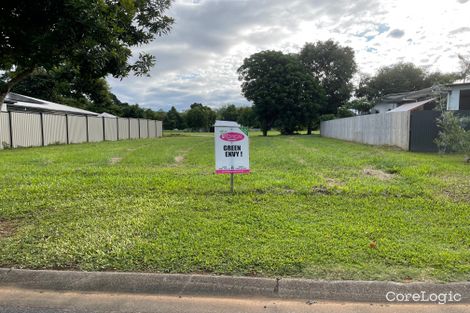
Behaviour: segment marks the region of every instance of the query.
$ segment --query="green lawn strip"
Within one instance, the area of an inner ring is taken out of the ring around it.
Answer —
[[[470,205],[468,201],[470,167],[462,162],[462,157],[407,153],[390,148],[372,147],[312,136],[251,136],[252,174],[235,176],[235,195],[230,195],[228,175],[213,175],[213,138],[206,134],[189,134],[154,140],[140,140],[0,151],[0,223],[14,223],[16,229],[11,235],[0,237],[0,266],[95,270],[142,271],[302,277],[332,279],[424,280],[452,281],[467,280],[470,274]]]

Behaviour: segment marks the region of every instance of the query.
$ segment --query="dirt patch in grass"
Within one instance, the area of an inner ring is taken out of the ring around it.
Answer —
[[[329,187],[335,187],[344,186],[344,183],[335,179],[331,178],[327,178],[326,181],[326,185]]]
[[[395,175],[390,173],[385,172],[381,170],[370,168],[365,168],[362,172],[363,175],[365,176],[369,176],[374,177],[380,180],[384,180],[383,181],[389,180],[395,177]]]
[[[180,155],[179,155],[174,158],[175,162],[175,163],[179,164],[183,162],[185,158],[184,156]]]
[[[122,159],[122,157],[114,157],[110,159],[109,163],[112,165],[119,163]]]
[[[17,227],[16,223],[15,223],[11,221],[1,220],[0,218],[0,239],[12,236],[15,232]]]

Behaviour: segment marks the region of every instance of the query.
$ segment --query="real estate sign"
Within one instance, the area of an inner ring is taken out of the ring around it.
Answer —
[[[223,121],[216,121],[214,130],[215,138],[215,150],[216,170],[216,174],[237,174],[248,173],[250,172],[249,161],[249,142],[247,129],[242,127],[237,122]]]

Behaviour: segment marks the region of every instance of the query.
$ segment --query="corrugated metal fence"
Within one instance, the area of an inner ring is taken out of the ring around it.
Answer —
[[[439,128],[437,124],[437,120],[440,116],[440,112],[431,110],[423,110],[412,112],[391,112],[352,117],[327,121],[321,123],[321,136],[374,145],[383,145],[396,146],[408,151],[419,152],[437,152],[438,148],[435,142],[439,132]],[[459,116],[470,116],[470,111],[462,110],[453,112]]]
[[[162,122],[153,120],[128,118],[108,118],[91,116],[61,115],[41,113],[5,112],[0,112],[0,149],[12,147],[23,147],[44,146],[54,144],[63,144],[106,141],[113,141],[126,139],[149,138],[162,137]]]
[[[350,141],[374,145],[381,145],[396,146],[409,151],[410,123],[410,112],[388,112],[384,113],[358,116],[321,122],[321,136],[335,138]]]

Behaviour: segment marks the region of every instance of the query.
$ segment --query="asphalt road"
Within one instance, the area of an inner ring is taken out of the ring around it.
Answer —
[[[439,305],[435,304],[423,305],[378,304],[360,303],[342,303],[289,300],[258,298],[245,299],[233,298],[219,298],[176,296],[125,294],[89,293],[39,291],[1,287],[0,292],[0,313],[82,313],[111,312],[116,313],[139,312],[144,313],[151,312],[180,313],[184,312],[193,313],[256,313],[260,312],[267,313],[275,312],[280,313],[286,312],[293,313],[315,312],[320,313],[332,312],[345,313],[373,312],[394,313],[410,312],[417,313],[433,313],[437,312],[456,313],[470,313],[470,305]]]

